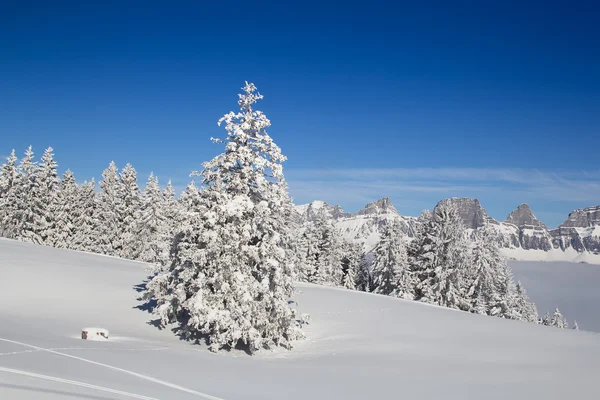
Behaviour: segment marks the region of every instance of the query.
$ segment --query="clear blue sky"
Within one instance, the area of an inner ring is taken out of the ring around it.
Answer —
[[[120,166],[131,161],[143,181],[154,170],[164,184],[170,178],[181,188],[189,181],[188,174],[222,150],[208,140],[224,132],[215,123],[222,114],[236,107],[236,96],[245,79],[254,82],[265,96],[261,108],[273,122],[270,132],[289,159],[285,166],[291,193],[298,204],[319,198],[353,211],[378,198],[388,195],[402,214],[415,215],[447,196],[478,197],[491,215],[502,220],[520,202],[529,202],[537,216],[554,227],[574,208],[600,204],[600,8],[592,2],[447,2],[360,2],[356,3],[227,1],[116,2],[8,1],[0,2],[0,156],[15,148],[20,155],[30,143],[39,155],[46,146],[54,146],[61,170],[71,168],[79,180],[97,178],[112,159]]]

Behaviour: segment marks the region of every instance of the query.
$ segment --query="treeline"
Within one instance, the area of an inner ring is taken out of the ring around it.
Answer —
[[[170,183],[161,191],[157,178],[151,174],[143,191],[139,190],[136,171],[129,163],[120,172],[113,161],[103,173],[99,193],[93,179],[77,185],[74,174],[68,170],[59,178],[52,148],[46,149],[39,163],[35,160],[33,150],[29,146],[19,163],[14,150],[0,169],[0,231],[4,237],[55,247],[91,252],[159,264],[167,263],[169,256],[169,247],[177,225],[183,217],[181,202],[175,199],[175,193]]]
[[[441,201],[433,211],[420,215],[416,236],[410,241],[393,220],[386,224],[379,243],[371,254],[365,254],[361,245],[344,240],[331,222],[321,219],[294,230],[298,261],[297,279],[307,282],[342,287],[431,303],[470,312],[567,328],[568,324],[558,309],[541,319],[520,282],[515,283],[510,269],[492,238],[493,232],[476,231],[474,240],[467,240],[467,233],[452,202]],[[113,161],[103,172],[99,192],[93,179],[77,185],[73,172],[68,170],[59,178],[52,148],[47,148],[38,163],[30,146],[19,162],[13,150],[0,170],[0,233],[5,237],[55,247],[91,252],[147,262],[165,268],[171,261],[171,251],[177,232],[181,233],[186,225],[193,228],[193,216],[201,199],[201,191],[192,181],[177,200],[170,181],[162,191],[158,179],[151,173],[143,190],[139,189],[136,171],[129,163],[120,172]]]

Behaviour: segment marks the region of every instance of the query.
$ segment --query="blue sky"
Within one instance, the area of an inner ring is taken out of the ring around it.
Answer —
[[[572,209],[600,203],[600,168],[598,152],[600,121],[600,30],[597,23],[600,10],[593,2],[451,2],[372,2],[357,3],[228,1],[116,2],[1,2],[0,12],[0,156],[15,148],[20,155],[30,143],[39,155],[47,145],[54,147],[61,170],[72,168],[79,181],[99,176],[112,159],[120,166],[131,161],[143,181],[152,170],[164,182],[170,178],[181,189],[189,180],[188,174],[222,150],[208,138],[224,134],[215,121],[236,106],[236,95],[245,80],[254,82],[266,97],[260,106],[273,123],[270,133],[290,159],[285,165],[292,195],[298,204],[319,198],[353,211],[380,197],[389,196],[402,214],[415,215],[445,197],[478,197],[491,216],[502,219],[521,202],[528,202],[539,218],[556,227]]]

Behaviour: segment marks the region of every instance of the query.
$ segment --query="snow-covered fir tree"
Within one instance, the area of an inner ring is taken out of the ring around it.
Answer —
[[[53,148],[49,147],[45,151],[41,159],[37,172],[36,177],[38,192],[34,207],[32,211],[37,214],[35,218],[36,224],[34,228],[35,235],[40,237],[41,243],[52,245],[54,241],[56,219],[56,215],[55,211],[58,206],[58,194],[60,181],[57,170],[57,164],[54,158]]]
[[[519,280],[516,285],[515,288],[514,302],[512,303],[513,307],[518,313],[519,320],[535,323],[539,322],[539,317],[536,306],[533,302],[530,301],[527,294],[525,289]]]
[[[115,163],[111,162],[108,167],[103,171],[100,186],[101,191],[97,197],[97,203],[95,231],[93,234],[94,242],[90,250],[101,254],[112,255],[119,255],[121,249],[120,234],[122,230],[122,223],[120,218],[119,211],[122,207],[121,203],[122,201],[119,195],[119,181],[118,170]]]
[[[572,329],[575,330],[579,330],[579,328],[578,324],[576,320],[574,320],[574,324]]]
[[[360,291],[371,292],[373,287],[372,277],[370,267],[371,262],[372,254],[367,254],[363,253],[360,262],[358,274],[357,279],[356,289]]]
[[[18,160],[14,148],[10,155],[6,158],[6,162],[0,167],[0,199],[5,198],[13,186],[18,172],[17,167],[17,162]]]
[[[73,219],[75,230],[72,238],[70,242],[69,248],[82,251],[92,251],[98,242],[95,237],[95,233],[99,231],[99,227],[100,221],[97,217],[97,210],[98,204],[95,189],[96,185],[94,179],[90,179],[78,187],[76,202],[74,209],[77,210]]]
[[[502,310],[501,304],[502,300],[501,296],[502,286],[506,281],[503,270],[498,266],[503,262],[502,258],[497,250],[485,236],[476,235],[472,250],[472,258],[468,272],[465,277],[468,281],[468,290],[467,295],[470,300],[470,304],[467,310],[480,313],[482,309],[485,309],[489,315],[499,315]]]
[[[549,312],[548,311],[541,321],[541,324],[547,326],[551,326],[552,324],[552,317],[551,317]]]
[[[373,251],[374,255],[372,270],[374,293],[389,295],[393,293],[398,297],[407,298],[413,298],[412,294],[413,288],[411,275],[408,269],[408,263],[406,246],[399,225],[393,221],[389,221],[383,231],[380,241]]]
[[[454,204],[446,201],[440,201],[431,214],[424,214],[421,219],[424,224],[414,239],[410,249],[410,255],[411,269],[415,274],[416,283],[415,288],[415,299],[452,308],[469,309],[468,302],[462,292],[464,286],[463,277],[470,261],[468,247],[465,236],[465,229]]]
[[[180,205],[175,198],[175,191],[170,180],[169,180],[166,187],[163,192],[163,213],[165,222],[165,226],[163,230],[166,238],[167,238],[167,259],[168,257],[172,240],[182,221]]]
[[[323,218],[319,218],[311,224],[305,230],[299,240],[299,245],[301,257],[300,279],[307,282],[326,285],[341,286],[343,283],[343,272],[344,242],[341,238],[339,233],[335,228],[332,222]]]
[[[13,209],[11,202],[17,199],[13,197],[9,199],[9,195],[13,188],[17,179],[18,173],[17,158],[13,149],[11,153],[6,159],[6,161],[0,168],[0,236],[9,236],[10,232],[6,226],[11,220],[8,211]]]
[[[53,214],[54,224],[51,240],[47,243],[53,247],[64,248],[72,248],[72,242],[77,228],[76,221],[81,211],[78,207],[79,205],[79,190],[73,173],[68,169],[63,175],[59,185],[59,190],[57,194],[57,198],[50,211]]]
[[[290,347],[293,340],[302,337],[296,314],[288,303],[293,293],[293,280],[296,267],[288,223],[292,214],[292,206],[283,174],[282,163],[286,159],[265,130],[271,123],[262,112],[253,109],[253,104],[262,97],[253,84],[247,84],[239,98],[240,112],[226,114],[218,123],[224,123],[227,134],[224,152],[205,164],[201,174],[204,185],[200,198],[200,221],[190,233],[181,236],[178,247],[185,243],[195,251],[175,252],[170,267],[153,278],[148,285],[147,297],[155,298],[158,305],[154,311],[164,323],[179,322],[183,336],[190,338],[206,337],[212,351],[243,344],[250,352],[275,345]]]
[[[32,147],[29,146],[19,164],[18,169],[18,173],[13,187],[7,199],[8,207],[7,213],[8,219],[5,224],[9,232],[9,237],[25,241],[40,244],[44,242],[39,234],[40,221],[41,215],[39,198],[40,194],[39,180],[37,178],[38,165],[34,160],[34,153]]]
[[[563,329],[568,329],[568,322],[559,310],[560,309],[556,308],[553,314],[550,325],[551,326]]]
[[[120,199],[117,209],[117,214],[120,221],[119,244],[117,251],[117,255],[124,258],[133,259],[137,259],[139,255],[140,250],[136,236],[136,215],[140,207],[141,201],[139,188],[137,180],[137,173],[131,164],[127,163],[121,172],[119,176],[118,195]]]
[[[167,223],[165,215],[164,200],[163,194],[160,189],[158,180],[152,172],[149,177],[144,191],[142,195],[141,206],[136,216],[137,226],[137,231],[135,236],[138,242],[136,246],[139,254],[139,259],[157,265],[161,265],[166,263],[168,259],[168,249],[169,243],[172,237],[167,237]]]
[[[353,290],[357,290],[357,287],[360,283],[361,264],[364,256],[362,247],[358,244],[345,241],[343,245],[343,251],[342,266],[343,280],[342,285],[346,288]]]

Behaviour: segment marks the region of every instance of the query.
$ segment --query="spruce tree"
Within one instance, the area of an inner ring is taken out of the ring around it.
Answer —
[[[73,218],[75,229],[73,237],[70,242],[69,248],[82,251],[96,251],[96,244],[98,243],[95,236],[100,230],[100,220],[98,217],[98,203],[95,190],[96,185],[93,177],[89,182],[87,181],[78,187],[75,210],[77,210]]]
[[[18,173],[17,158],[13,149],[10,156],[6,158],[6,162],[0,167],[0,236],[9,236],[9,230],[7,226],[11,221],[9,209],[10,211],[12,209],[10,201],[15,201],[14,197],[9,200],[10,193],[14,190],[14,186],[17,179]]]
[[[205,164],[201,175],[204,183],[197,212],[198,222],[188,234],[183,233],[168,269],[160,273],[149,282],[147,296],[157,300],[155,312],[164,323],[179,322],[182,336],[190,339],[205,337],[212,351],[243,344],[250,352],[276,345],[291,347],[291,342],[302,336],[296,318],[296,312],[287,304],[293,293],[293,280],[296,267],[289,226],[292,213],[292,206],[283,174],[282,163],[286,159],[265,130],[271,123],[262,112],[253,109],[253,104],[262,97],[253,84],[247,84],[239,98],[240,112],[226,114],[218,123],[224,123],[227,134],[224,152]],[[187,252],[178,251],[183,246]]]
[[[408,264],[406,248],[399,226],[390,220],[382,232],[381,240],[374,250],[374,258],[372,270],[374,293],[389,295],[394,292],[395,296],[410,298],[412,290],[408,269]]]
[[[51,211],[54,215],[55,223],[50,244],[54,247],[63,248],[72,248],[72,243],[78,226],[76,222],[82,210],[78,208],[79,204],[79,189],[76,183],[74,175],[69,169],[63,175],[59,185],[59,190],[57,196],[57,200]]]
[[[120,200],[117,209],[117,216],[120,222],[119,240],[116,251],[120,257],[131,259],[138,259],[139,253],[138,242],[136,236],[136,230],[137,224],[136,219],[136,215],[140,207],[140,193],[137,178],[137,173],[131,164],[127,163],[119,175],[118,194]]]
[[[552,317],[551,323],[551,327],[552,326],[562,329],[568,329],[568,322],[559,310],[560,309],[556,308]]]
[[[95,231],[93,235],[94,243],[90,250],[97,253],[108,255],[120,255],[121,245],[121,241],[122,223],[119,210],[122,208],[120,195],[118,170],[115,163],[111,161],[108,168],[103,171],[100,186],[101,191],[97,197],[97,222],[95,225]]]
[[[468,301],[462,291],[464,284],[462,280],[469,263],[469,253],[466,241],[466,232],[456,208],[450,201],[440,201],[431,214],[424,214],[422,218],[423,224],[411,247],[411,268],[414,272],[416,281],[415,290],[415,299],[452,308],[469,309]]]
[[[158,180],[152,172],[148,179],[141,201],[141,207],[137,214],[137,231],[136,236],[139,255],[139,259],[155,265],[161,265],[166,263],[169,240],[165,234],[167,227],[167,222],[165,217],[164,198],[159,186]]]
[[[56,217],[55,211],[58,207],[58,194],[60,181],[57,170],[57,164],[54,159],[54,155],[52,147],[48,147],[45,151],[41,159],[36,175],[38,193],[32,205],[32,211],[35,215],[35,224],[33,228],[35,235],[40,238],[40,243],[50,245],[54,244]]]

